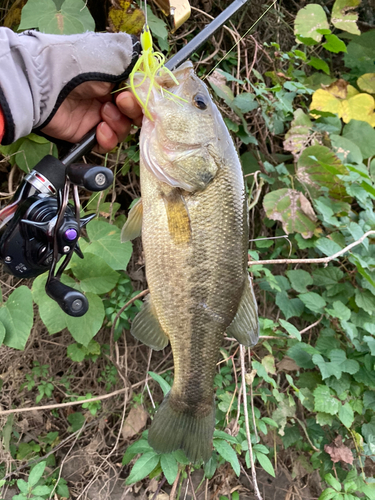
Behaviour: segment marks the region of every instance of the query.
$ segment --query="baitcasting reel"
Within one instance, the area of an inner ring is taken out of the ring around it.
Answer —
[[[92,191],[101,191],[109,187],[113,180],[113,173],[109,168],[61,161],[47,154],[25,178],[17,190],[10,204],[0,211],[0,257],[9,273],[21,278],[33,278],[49,270],[46,286],[46,292],[68,315],[77,317],[85,314],[89,308],[87,298],[80,292],[59,281],[63,272],[75,251],[79,257],[84,258],[78,244],[81,229],[96,215],[80,218],[80,204],[78,192],[78,185]],[[73,187],[74,206],[68,204],[69,192],[71,183]],[[57,263],[64,256],[64,260],[55,274]]]

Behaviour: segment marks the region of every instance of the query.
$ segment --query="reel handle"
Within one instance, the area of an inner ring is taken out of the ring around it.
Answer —
[[[87,298],[80,292],[64,284],[56,277],[52,277],[47,283],[45,289],[48,296],[58,303],[62,310],[67,314],[74,317],[79,317],[84,315],[88,310],[89,306]]]
[[[66,167],[66,174],[71,182],[76,185],[81,186],[92,192],[102,191],[108,188],[113,183],[113,174],[111,170],[105,167],[99,166],[90,166],[92,165],[74,163]]]

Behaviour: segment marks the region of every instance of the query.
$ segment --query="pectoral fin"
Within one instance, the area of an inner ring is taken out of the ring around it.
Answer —
[[[243,293],[235,318],[227,329],[227,334],[237,339],[239,343],[249,347],[254,345],[258,342],[259,336],[259,329],[257,309],[256,299],[255,298],[250,277],[248,277],[248,280],[245,284]]]
[[[129,212],[127,220],[122,229],[121,234],[121,242],[130,241],[141,235],[142,223],[143,212],[142,199],[139,199]]]
[[[137,339],[154,350],[162,350],[168,345],[169,340],[162,328],[158,319],[150,296],[148,296],[145,301],[143,307],[132,322],[131,329],[131,334]]]
[[[179,244],[188,243],[191,238],[191,230],[190,219],[185,201],[179,190],[173,190],[171,193],[164,197],[167,215],[169,233],[174,243]]]

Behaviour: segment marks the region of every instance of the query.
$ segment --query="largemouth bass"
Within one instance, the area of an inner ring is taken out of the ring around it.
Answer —
[[[144,117],[140,137],[140,172],[142,200],[132,208],[122,234],[123,240],[133,239],[141,230],[146,266],[146,275],[150,292],[141,311],[133,321],[131,333],[138,339],[155,350],[162,350],[170,341],[174,362],[174,385],[156,413],[149,431],[149,443],[158,452],[167,453],[181,448],[192,462],[206,461],[211,457],[215,414],[213,383],[221,344],[225,331],[246,346],[253,346],[258,340],[257,308],[247,268],[248,232],[248,214],[242,170],[233,142],[223,120],[206,87],[194,72],[190,62],[174,71],[174,80],[168,74],[157,77],[151,90],[145,76],[139,75],[137,91],[147,105],[148,115]]]

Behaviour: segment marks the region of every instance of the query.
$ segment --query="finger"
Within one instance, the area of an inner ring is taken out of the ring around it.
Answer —
[[[110,151],[115,148],[118,143],[118,138],[116,134],[106,122],[102,122],[97,126],[96,133],[96,138],[98,143],[98,147],[93,148],[101,153],[105,153]]]
[[[116,98],[116,104],[122,113],[132,119],[135,125],[140,126],[142,121],[143,114],[142,109],[136,99],[132,93],[128,91],[124,91],[119,94]]]
[[[102,118],[116,134],[119,142],[123,142],[129,134],[131,126],[131,121],[119,111],[119,109],[112,103],[106,103],[101,109],[101,114]]]

